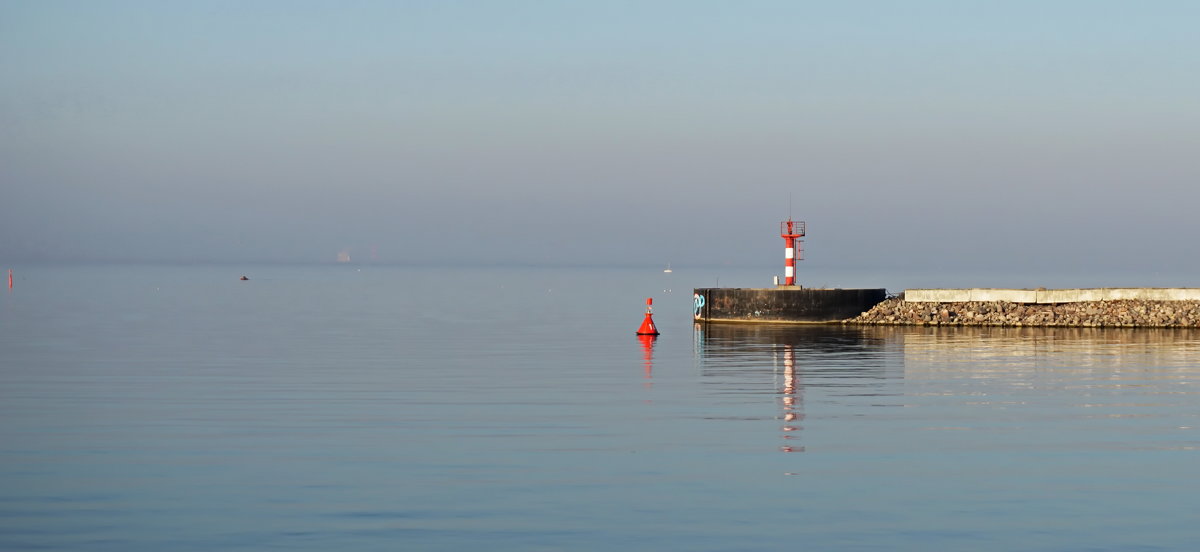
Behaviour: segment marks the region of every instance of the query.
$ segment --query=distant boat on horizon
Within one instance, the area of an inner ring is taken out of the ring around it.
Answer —
[[[662,271],[665,273],[669,273],[673,272],[671,268],[670,269],[670,264],[668,261],[667,266],[668,267],[664,270]]]

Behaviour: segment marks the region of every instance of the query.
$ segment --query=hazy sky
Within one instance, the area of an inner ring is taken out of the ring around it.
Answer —
[[[782,265],[779,222],[791,215],[809,224],[805,262],[867,268],[1028,266],[1035,270],[1143,268],[1200,272],[1200,2],[1004,1],[408,1],[361,2],[238,1],[0,1],[0,258],[21,261],[68,259],[331,261],[345,248],[359,261],[375,251],[380,261],[654,265]]]

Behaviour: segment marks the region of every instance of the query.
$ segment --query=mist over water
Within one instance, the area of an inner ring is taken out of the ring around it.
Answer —
[[[984,5],[934,0],[870,5],[761,0],[740,4],[686,2],[551,4],[540,2],[364,2],[352,7],[267,0],[251,3],[113,2],[91,3],[7,2],[0,10],[0,129],[0,262],[332,262],[341,256],[392,263],[642,266],[770,266],[781,256],[777,223],[790,217],[808,222],[807,258],[831,267],[940,273],[959,271],[1197,273],[1200,263],[1180,242],[1197,232],[1198,68],[1197,4],[1169,1],[1130,9],[1119,2],[1003,2]],[[1125,285],[1157,285],[1139,278]]]
[[[1200,333],[1183,330],[691,325],[691,289],[711,277],[688,270],[489,269],[472,272],[434,268],[326,266],[72,266],[26,268],[0,301],[0,547],[13,550],[256,550],[267,548],[323,550],[606,549],[772,550],[801,544],[818,549],[1177,550],[1194,543],[1194,469],[1200,426],[1195,406],[1200,378]],[[633,336],[650,295],[661,337],[645,341]]]

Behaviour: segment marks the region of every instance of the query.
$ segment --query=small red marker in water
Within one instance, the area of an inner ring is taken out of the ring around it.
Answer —
[[[13,270],[9,268],[8,273],[8,285],[9,289],[13,289]]]
[[[646,306],[645,318],[636,333],[638,335],[659,335],[660,332],[657,330],[652,318],[652,298],[647,298],[646,302],[647,308]]]

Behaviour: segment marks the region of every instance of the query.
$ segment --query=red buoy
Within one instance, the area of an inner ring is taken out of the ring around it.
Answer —
[[[638,335],[659,335],[660,332],[657,330],[652,318],[652,298],[647,298],[646,302],[647,306],[644,320],[636,333]]]

